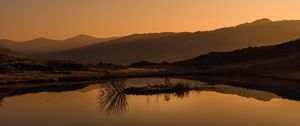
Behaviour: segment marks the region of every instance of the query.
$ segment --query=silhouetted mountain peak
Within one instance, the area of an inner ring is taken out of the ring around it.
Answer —
[[[272,21],[271,20],[267,18],[262,18],[264,19],[255,20],[257,21],[252,22],[252,24],[260,24],[271,23]]]
[[[3,39],[0,39],[0,44],[3,48],[7,48],[19,53],[27,55],[31,55],[34,56],[35,54],[51,52],[59,51],[77,48],[82,47],[100,42],[102,42],[112,40],[117,38],[98,38],[89,36],[87,35],[81,34],[64,40],[62,40],[50,39],[41,37],[30,40],[17,42]]]
[[[188,34],[188,32],[182,32],[178,33],[170,32],[162,32],[158,33],[151,33],[135,34],[129,35],[120,39],[121,40],[125,42],[126,41],[139,41],[148,39],[161,38],[173,36],[183,34]]]
[[[78,35],[64,40],[64,42],[75,41],[88,41],[92,40],[97,41],[100,39],[98,38],[83,34],[80,34]]]
[[[56,40],[49,39],[47,38],[42,37],[34,39],[27,41],[24,42],[43,42],[56,41]]]
[[[85,34],[80,34],[74,37],[72,38],[96,38]]]
[[[261,46],[272,45],[300,38],[300,21],[272,21],[268,19],[261,19],[256,21],[242,24],[235,27],[230,27],[209,31],[190,33],[156,33],[134,34],[118,39],[95,44],[79,48],[50,53],[41,54],[39,57],[53,59],[66,59],[86,63],[92,63],[105,62],[126,65],[138,62],[143,60],[153,62],[159,62],[166,61],[171,62],[188,59],[213,51],[216,51],[210,54],[211,56],[220,55],[217,52],[229,51],[241,48]]]
[[[91,36],[84,34],[80,34],[76,36],[74,37],[91,37]]]
[[[246,26],[253,26],[260,25],[264,25],[269,24],[274,22],[272,21],[271,20],[267,18],[262,18],[264,19],[259,19],[249,23],[246,23],[238,25],[238,27],[241,26],[241,27]]]
[[[50,40],[50,39],[42,37],[38,38],[32,40]]]

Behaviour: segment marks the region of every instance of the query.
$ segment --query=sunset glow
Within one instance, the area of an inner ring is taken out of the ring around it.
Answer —
[[[32,39],[38,37],[44,37],[56,39],[61,39],[80,34],[86,34],[100,37],[121,36],[135,33],[164,32],[168,31],[172,32],[197,31],[210,30],[226,26],[231,26],[250,21],[262,18],[269,18],[272,20],[293,20],[300,19],[299,14],[300,10],[299,6],[300,2],[299,0],[247,0],[157,0],[71,0],[11,0],[1,0],[0,3],[0,38],[16,40],[20,41]]]

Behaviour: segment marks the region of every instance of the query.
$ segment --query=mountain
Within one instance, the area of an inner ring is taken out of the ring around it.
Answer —
[[[202,31],[191,33],[167,33],[145,34],[138,34],[132,35],[115,40],[103,43],[99,43],[84,47],[69,50],[50,53],[39,55],[39,57],[53,59],[65,59],[87,63],[94,63],[103,62],[119,64],[128,64],[141,61],[159,62],[166,61],[171,62],[188,59],[214,51],[226,51],[253,46],[259,46],[277,44],[286,41],[288,41],[300,38],[300,21],[294,20],[272,21],[268,19],[261,19],[250,23],[246,23],[232,27],[229,27],[218,29],[211,31]]]
[[[176,33],[166,32],[164,33],[156,33],[138,34],[130,35],[125,37],[110,41],[99,44],[95,44],[88,46],[76,49],[74,49],[58,52],[51,53],[47,53],[39,55],[39,58],[58,59],[64,59],[87,63],[96,63],[100,62],[109,63],[122,64],[133,61],[139,61],[148,57],[149,57],[149,53],[155,53],[156,56],[160,52],[156,53],[155,48],[157,48],[157,45],[164,44],[159,41],[155,43],[151,43],[158,39],[170,37],[179,35],[190,34],[188,33]],[[147,42],[151,39],[150,43]],[[144,45],[148,44],[149,46]]]
[[[21,55],[6,48],[2,48],[0,45],[0,54],[3,54],[11,56],[20,57],[21,57]]]
[[[300,39],[298,40],[292,41],[278,45],[246,48],[228,52],[214,52],[194,58],[189,60],[172,63],[171,65],[178,67],[184,68],[191,68],[190,70],[200,73],[208,73],[228,75],[234,74],[239,75],[247,75],[264,76],[268,76],[282,78],[292,78],[296,79],[300,77]],[[188,69],[181,69],[186,70]]]
[[[59,61],[51,60],[47,61],[43,60],[31,59],[23,57],[15,56],[7,54],[1,53],[0,54],[0,73],[10,73],[19,72],[23,73],[30,72],[48,72],[50,74],[49,72],[61,71],[76,71],[87,70],[88,68],[88,66],[68,61]]]
[[[52,52],[66,50],[70,49],[77,48],[93,44],[100,42],[108,41],[116,38],[106,38],[100,39],[102,38],[97,38],[85,35],[79,35],[74,37],[63,40],[55,40],[44,38],[39,38],[27,41],[22,42],[18,42],[9,40],[0,40],[0,44],[1,46],[12,50],[19,53],[27,55],[36,55],[42,53]]]
[[[4,39],[0,39],[0,48],[3,48],[16,49],[14,48],[17,44],[17,42],[15,41]]]
[[[65,47],[65,49],[68,48],[75,48],[82,47],[94,44],[100,42],[110,41],[111,40],[116,39],[119,37],[103,38],[99,38],[88,36],[89,35],[80,34],[80,35],[70,38],[64,39],[66,40],[61,41]]]
[[[39,38],[35,39],[23,42],[19,43],[21,42],[16,43],[15,49],[10,49],[20,53],[29,55],[37,53],[46,52],[55,51],[60,50],[60,42],[58,40],[54,40],[45,38]]]

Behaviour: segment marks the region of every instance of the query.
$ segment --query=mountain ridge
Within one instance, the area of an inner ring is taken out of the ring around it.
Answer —
[[[82,34],[62,40],[49,39],[47,38],[42,37],[20,42],[4,39],[0,39],[0,44],[3,48],[7,48],[16,52],[26,55],[36,55],[42,53],[59,51],[63,50],[67,50],[69,49],[82,47],[96,43],[101,42],[108,41],[117,38],[98,38]]]
[[[292,80],[298,80],[300,76],[300,39],[295,40],[280,44],[270,46],[252,47],[225,52],[213,52],[203,55],[201,55],[192,59],[176,62],[167,65],[177,68],[172,72],[185,73],[183,72],[192,73],[204,74],[223,75],[233,75],[244,76],[242,75],[253,76],[269,77],[273,78]]]
[[[47,53],[39,55],[40,58],[55,59],[64,59],[86,63],[97,63],[102,62],[120,64],[126,65],[144,60],[154,62],[160,62],[164,61],[173,62],[192,58],[202,54],[205,54],[212,51],[228,51],[241,48],[245,48],[251,46],[260,46],[276,44],[286,41],[288,41],[300,38],[300,21],[294,20],[272,21],[268,19],[262,19],[247,23],[242,24],[232,27],[227,27],[218,29],[211,31],[202,31],[190,33],[191,32],[179,33],[166,33],[161,36],[158,34],[145,39],[139,39],[144,37],[139,37],[142,35],[136,34],[131,36],[127,36],[116,40],[108,41],[104,43],[99,43],[79,48],[75,48],[70,50],[60,51],[51,53]],[[125,39],[130,37],[138,39],[134,41],[129,41]]]

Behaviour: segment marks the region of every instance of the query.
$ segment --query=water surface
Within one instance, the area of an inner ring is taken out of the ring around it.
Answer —
[[[205,125],[210,126],[231,126],[235,125],[252,126],[299,126],[300,110],[300,102],[281,98],[275,94],[267,92],[224,85],[214,85],[217,90],[203,91],[196,91],[186,92],[183,96],[175,94],[139,95],[117,95],[118,102],[113,101],[114,99],[106,98],[103,92],[106,89],[101,84],[88,86],[82,89],[57,93],[49,92],[44,92],[8,97],[4,98],[1,102],[0,113],[0,125],[3,126],[98,126],[102,125],[113,126],[121,126],[125,125],[138,126],[163,126],[167,125],[180,126],[188,125],[193,126]],[[166,80],[154,78],[150,79],[138,79],[120,80],[130,86],[140,86],[148,84],[160,83]],[[172,82],[204,83],[187,80],[176,79],[171,79]],[[102,103],[107,101],[107,104],[115,103],[114,106],[106,106]]]

